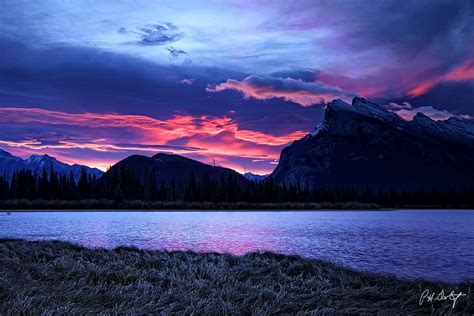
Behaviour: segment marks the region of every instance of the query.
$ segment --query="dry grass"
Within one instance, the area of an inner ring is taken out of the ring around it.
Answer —
[[[30,242],[18,240],[0,240],[0,314],[104,313],[223,314],[267,314],[310,313],[319,315],[334,314],[431,314],[444,314],[454,312],[474,313],[473,303],[470,294],[472,283],[453,286],[446,284],[436,284],[423,281],[412,282],[384,276],[355,272],[324,261],[302,259],[295,256],[286,256],[269,253],[254,253],[239,257],[224,254],[183,252],[145,251],[134,248],[121,247],[114,250],[90,249],[59,241]],[[468,292],[468,296],[458,300],[455,311],[451,309],[451,302],[426,303],[420,307],[417,300],[425,288],[433,290],[452,290]]]

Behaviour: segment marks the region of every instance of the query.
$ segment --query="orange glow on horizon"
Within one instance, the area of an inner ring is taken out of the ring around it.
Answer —
[[[85,113],[68,113],[37,108],[0,108],[0,123],[34,126],[48,131],[47,135],[54,135],[46,141],[25,136],[18,139],[0,139],[0,145],[6,145],[9,151],[25,154],[47,153],[66,163],[73,164],[83,164],[103,170],[131,154],[141,154],[149,156],[159,152],[167,152],[183,155],[199,156],[201,161],[211,161],[217,157],[222,157],[222,166],[244,171],[243,162],[237,163],[233,159],[247,159],[251,162],[246,167],[250,172],[267,173],[275,167],[271,162],[278,159],[283,146],[306,135],[305,131],[299,130],[278,136],[262,132],[240,128],[238,122],[226,116],[222,117],[175,115],[168,119],[162,120],[140,115]],[[70,158],[76,150],[97,152],[97,154],[82,155],[77,158]],[[57,133],[51,131],[58,129]],[[263,167],[267,163],[268,168]]]

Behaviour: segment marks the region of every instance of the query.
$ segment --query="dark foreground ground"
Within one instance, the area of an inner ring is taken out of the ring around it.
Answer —
[[[268,253],[254,253],[239,257],[224,254],[208,253],[149,251],[121,247],[114,250],[90,249],[63,242],[53,241],[32,242],[8,240],[0,240],[0,314],[98,313],[125,313],[244,314],[253,313],[262,314],[310,312],[314,314],[331,314],[340,313],[419,314],[474,313],[474,304],[471,292],[474,284],[451,285],[421,281],[411,282],[383,276],[356,272],[326,262]],[[458,299],[455,310],[449,300],[419,305],[420,294],[426,289],[438,292],[442,290],[448,293],[452,290],[465,292],[467,296]]]

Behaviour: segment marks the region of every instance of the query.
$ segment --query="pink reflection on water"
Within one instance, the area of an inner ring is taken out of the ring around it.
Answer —
[[[199,213],[199,219],[187,218],[188,216],[193,217],[192,213],[182,214],[174,217],[173,222],[163,221],[156,221],[160,226],[159,231],[154,230],[154,232],[160,234],[160,238],[149,238],[145,240],[141,240],[142,247],[150,249],[185,250],[190,250],[200,252],[217,252],[228,253],[236,255],[243,255],[249,252],[274,250],[275,251],[281,250],[284,246],[279,235],[285,232],[279,226],[266,226],[264,230],[262,228],[260,216],[250,216],[244,219],[239,215],[223,212],[224,213],[214,213],[213,216],[203,216]],[[234,215],[235,220],[231,220]],[[225,217],[225,223],[222,222]]]
[[[270,251],[285,254],[295,254],[311,258],[328,259],[353,268],[377,272],[389,272],[403,277],[416,278],[421,277],[435,280],[458,281],[474,278],[473,256],[474,234],[474,212],[465,210],[408,211],[410,210],[390,212],[361,211],[293,212],[67,212],[61,213],[49,212],[14,213],[10,216],[0,216],[0,238],[47,239],[59,239],[93,247],[114,248],[118,246],[135,246],[140,248],[162,250],[190,250],[200,252],[222,252],[240,255],[255,251]]]
[[[109,248],[111,245],[109,236],[108,231],[109,233],[109,225],[107,220],[98,216],[91,220],[88,226],[88,230],[86,234],[84,234],[84,238],[86,243],[91,244],[98,248]]]

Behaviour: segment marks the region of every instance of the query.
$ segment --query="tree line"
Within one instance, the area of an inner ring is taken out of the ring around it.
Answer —
[[[30,170],[20,170],[13,173],[9,179],[6,175],[0,176],[0,199],[32,199],[55,200],[65,200],[88,199],[93,198],[95,194],[93,192],[95,185],[96,187],[97,180],[95,176],[88,175],[85,169],[82,169],[78,180],[76,181],[72,172],[67,175],[63,174],[61,175],[51,167],[48,172],[45,167],[40,174],[34,173]]]
[[[373,203],[389,206],[410,205],[465,206],[474,205],[474,189],[468,189],[434,190],[436,189],[406,191],[394,188],[387,190],[379,190],[369,187],[311,187],[307,185],[277,185],[271,177],[261,182],[242,181],[231,175],[217,179],[212,179],[207,173],[197,177],[192,172],[188,179],[173,179],[167,182],[160,182],[153,172],[146,171],[140,175],[124,168],[106,178],[98,179],[90,175],[83,169],[77,182],[72,173],[68,175],[60,175],[51,167],[49,172],[44,168],[40,174],[36,174],[29,170],[22,170],[15,172],[9,180],[5,175],[0,177],[0,199],[84,200],[89,199],[108,199],[118,201],[132,200],[231,203],[243,202],[254,203],[285,203],[289,202],[300,203],[310,202],[323,203],[339,203],[350,202]]]

